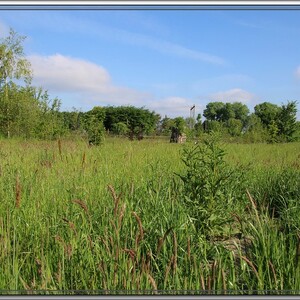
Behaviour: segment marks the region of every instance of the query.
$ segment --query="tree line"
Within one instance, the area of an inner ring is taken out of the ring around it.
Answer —
[[[99,144],[107,134],[117,135],[140,140],[146,135],[169,135],[174,128],[182,133],[186,133],[188,137],[195,138],[211,131],[218,131],[229,138],[242,139],[249,142],[289,142],[299,139],[300,126],[296,119],[297,110],[296,101],[292,101],[280,106],[267,102],[256,105],[252,114],[246,105],[240,102],[229,103],[217,102],[208,103],[203,112],[203,117],[199,114],[196,119],[179,117],[174,118],[162,117],[158,114],[143,107],[123,106],[116,107],[112,106],[102,107],[97,106],[86,112],[80,112],[75,109],[70,112],[61,110],[61,101],[57,98],[51,99],[47,91],[40,87],[35,87],[31,84],[33,76],[29,61],[26,59],[22,44],[26,37],[18,35],[12,28],[8,36],[0,40],[0,136],[10,138],[15,137],[46,139],[56,139],[70,134],[82,136],[94,144]]]

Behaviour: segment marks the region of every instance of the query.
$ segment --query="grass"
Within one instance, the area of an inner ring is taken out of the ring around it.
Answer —
[[[282,293],[299,294],[300,289],[299,236],[300,231],[299,182],[299,162],[300,144],[266,145],[227,144],[222,146],[226,152],[225,161],[236,170],[241,170],[245,175],[243,183],[248,190],[242,190],[224,209],[224,216],[230,216],[222,231],[211,232],[209,238],[199,232],[184,203],[183,183],[175,173],[182,174],[186,169],[181,157],[185,145],[171,144],[163,140],[130,141],[111,138],[99,147],[89,147],[82,141],[60,141],[46,142],[38,141],[0,140],[0,256],[0,289],[12,293],[15,289],[24,294],[31,293],[91,293],[134,294],[143,293],[156,294],[163,290],[167,293],[246,294]],[[276,209],[277,215],[272,214]]]

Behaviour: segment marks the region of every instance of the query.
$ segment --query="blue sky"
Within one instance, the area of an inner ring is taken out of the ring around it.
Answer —
[[[127,105],[144,106],[161,114],[171,116],[189,116],[189,108],[195,103],[197,114],[202,112],[208,102],[215,101],[231,102],[238,101],[245,103],[252,110],[256,104],[267,101],[280,105],[290,100],[298,100],[298,120],[300,115],[300,10],[188,10],[136,10],[132,11],[112,10],[73,11],[69,10],[41,11],[2,11],[0,13],[0,37],[7,35],[9,27],[27,37],[24,48],[34,72],[33,84],[47,89],[52,98],[57,97],[62,100],[62,110],[71,110],[73,106],[83,111],[88,110],[97,105]]]

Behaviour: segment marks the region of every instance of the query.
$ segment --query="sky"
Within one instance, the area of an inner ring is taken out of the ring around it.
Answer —
[[[202,114],[206,104],[213,101],[232,102],[243,102],[252,112],[255,105],[266,101],[279,105],[285,104],[289,101],[298,101],[298,121],[300,117],[300,10],[224,10],[220,9],[202,10],[72,10],[18,10],[6,11],[0,9],[0,37],[7,36],[10,28],[27,37],[23,45],[27,58],[31,63],[33,71],[33,85],[45,88],[52,99],[56,97],[62,101],[61,110],[76,110],[87,111],[95,106],[120,105],[132,105],[153,110],[163,117],[190,116],[190,106],[195,105],[197,114]]]

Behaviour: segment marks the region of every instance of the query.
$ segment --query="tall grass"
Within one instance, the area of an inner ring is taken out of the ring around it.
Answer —
[[[234,294],[281,293],[285,290],[292,290],[290,294],[298,294],[300,289],[299,250],[299,179],[299,166],[297,162],[300,144],[278,145],[222,145],[226,152],[224,159],[229,166],[244,174],[243,185],[249,190],[239,189],[234,201],[225,204],[223,212],[218,205],[217,218],[226,213],[228,221],[222,228],[203,235],[186,205],[184,183],[175,174],[184,174],[187,168],[181,158],[184,149],[193,145],[176,145],[163,141],[150,140],[132,142],[109,138],[104,144],[98,147],[90,147],[79,141],[40,142],[13,140],[0,142],[0,289],[11,293],[17,289],[20,293],[61,293],[146,294],[166,293],[181,294]],[[274,206],[278,214],[272,214]]]

